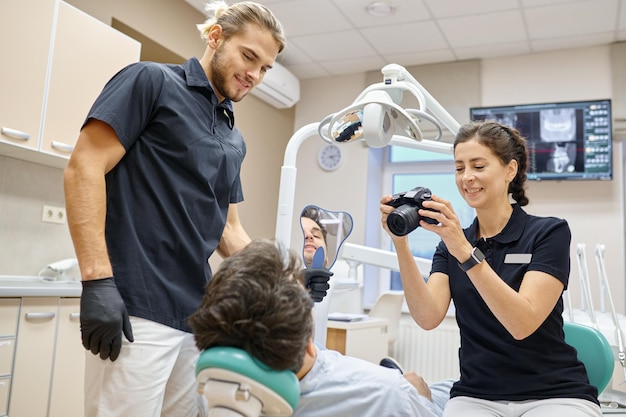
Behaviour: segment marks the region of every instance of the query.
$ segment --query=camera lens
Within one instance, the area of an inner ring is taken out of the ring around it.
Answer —
[[[387,225],[392,233],[397,236],[402,236],[406,235],[417,228],[419,224],[420,217],[417,211],[418,210],[416,206],[405,204],[390,213],[387,218]]]

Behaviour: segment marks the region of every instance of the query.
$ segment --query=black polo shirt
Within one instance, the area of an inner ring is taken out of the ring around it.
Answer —
[[[226,220],[229,204],[243,201],[239,170],[247,150],[242,135],[234,126],[232,106],[228,100],[220,104],[199,61],[193,57],[183,65],[171,65],[143,62],[132,64],[115,75],[107,84],[90,111],[88,117],[104,121],[112,127],[126,150],[126,155],[106,177],[107,193],[106,239],[117,285],[130,314],[189,332],[187,318],[199,305],[207,282],[211,275],[208,259],[219,244]]]
[[[452,388],[451,397],[466,396],[491,400],[519,401],[533,399],[562,398],[583,398],[597,403],[597,389],[589,384],[583,364],[577,359],[576,351],[564,342],[563,321],[563,301],[561,297],[552,311],[536,332],[523,340],[515,340],[491,312],[465,272],[461,270],[456,259],[450,255],[444,243],[440,242],[434,255],[431,273],[440,272],[448,275],[461,336],[460,359],[460,379]],[[566,220],[550,217],[539,217],[529,215],[515,203],[512,215],[504,229],[495,237],[477,240],[478,218],[464,232],[469,242],[481,249],[491,267],[511,288],[518,291],[526,271],[541,271],[552,276],[545,279],[559,279],[567,289],[570,270],[570,249],[571,233]]]

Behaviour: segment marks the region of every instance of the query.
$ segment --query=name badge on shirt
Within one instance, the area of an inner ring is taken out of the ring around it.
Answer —
[[[529,264],[531,260],[532,256],[532,254],[528,253],[509,253],[505,255],[504,263],[513,264]]]

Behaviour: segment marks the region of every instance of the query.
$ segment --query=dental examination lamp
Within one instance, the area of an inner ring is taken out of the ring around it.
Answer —
[[[326,117],[322,121],[306,125],[296,131],[287,144],[281,174],[275,238],[287,247],[290,247],[293,221],[296,183],[296,162],[298,150],[305,140],[318,134],[325,142],[342,144],[363,141],[370,147],[379,148],[390,145],[400,146],[447,154],[453,154],[453,144],[440,142],[444,127],[455,136],[461,126],[404,67],[396,64],[390,64],[382,68],[383,81],[369,86],[360,93],[351,105]],[[417,108],[402,108],[401,104],[406,92],[410,93],[417,101]],[[420,124],[425,121],[436,129],[436,135],[432,138],[424,138]]]
[[[286,147],[283,165],[281,171],[275,238],[287,248],[291,247],[291,243],[296,185],[296,163],[298,150],[304,141],[318,134],[325,142],[343,144],[365,141],[366,145],[373,148],[379,148],[390,145],[400,146],[447,154],[453,154],[453,144],[441,142],[444,127],[455,136],[461,126],[428,92],[404,67],[394,64],[390,64],[382,68],[383,81],[369,86],[360,93],[351,105],[326,117],[322,121],[305,125],[293,134]],[[314,308],[316,328],[315,333],[315,340],[321,344],[325,344],[329,299],[332,294],[332,286],[325,299]],[[423,122],[435,127],[436,133],[433,138],[425,138],[420,127]],[[405,108],[401,106],[405,93],[409,93],[417,102],[416,108]],[[366,246],[362,246],[363,250],[375,250]]]
[[[351,105],[334,114],[329,115],[320,123],[318,133],[327,142],[344,142],[361,139],[365,141],[369,147],[378,148],[397,143],[391,143],[394,135],[414,141],[423,142],[416,148],[432,150],[436,152],[451,153],[452,149],[450,145],[439,142],[443,134],[442,124],[455,135],[461,126],[421,85],[405,68],[394,63],[382,68],[383,82],[374,84],[362,91]],[[433,139],[425,139],[420,128],[420,123],[427,120],[438,132]],[[410,92],[417,101],[418,108],[406,108],[401,107],[405,92]],[[407,139],[400,139],[401,143]]]

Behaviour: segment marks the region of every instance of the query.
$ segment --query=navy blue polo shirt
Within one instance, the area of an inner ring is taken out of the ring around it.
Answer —
[[[461,341],[459,353],[460,365],[460,379],[452,388],[451,397],[466,396],[491,400],[517,401],[535,399],[560,398],[581,398],[598,403],[596,388],[589,384],[583,364],[578,360],[575,349],[565,343],[563,328],[563,301],[561,297],[543,324],[531,335],[523,340],[515,340],[496,318],[489,309],[467,275],[458,265],[457,259],[450,255],[444,243],[440,242],[434,255],[431,273],[440,272],[448,275],[451,292],[456,310],[456,318],[460,329]],[[567,289],[570,270],[570,249],[571,233],[566,220],[550,217],[539,217],[529,215],[515,203],[512,215],[504,229],[496,236],[486,239],[477,239],[478,230],[478,218],[464,231],[468,241],[483,252],[489,265],[510,287],[518,292],[525,273],[529,271],[541,271],[552,276],[545,279],[559,279]]]
[[[235,127],[231,101],[227,100],[220,104],[199,61],[193,57],[183,65],[172,65],[143,62],[132,64],[115,75],[106,85],[90,111],[87,119],[97,119],[107,123],[114,129],[126,152],[119,164],[106,176],[107,196],[106,239],[117,285],[130,314],[161,323],[180,330],[191,331],[186,321],[199,305],[207,282],[211,276],[208,259],[219,244],[226,220],[229,204],[243,201],[239,171],[246,152],[244,138]]]

